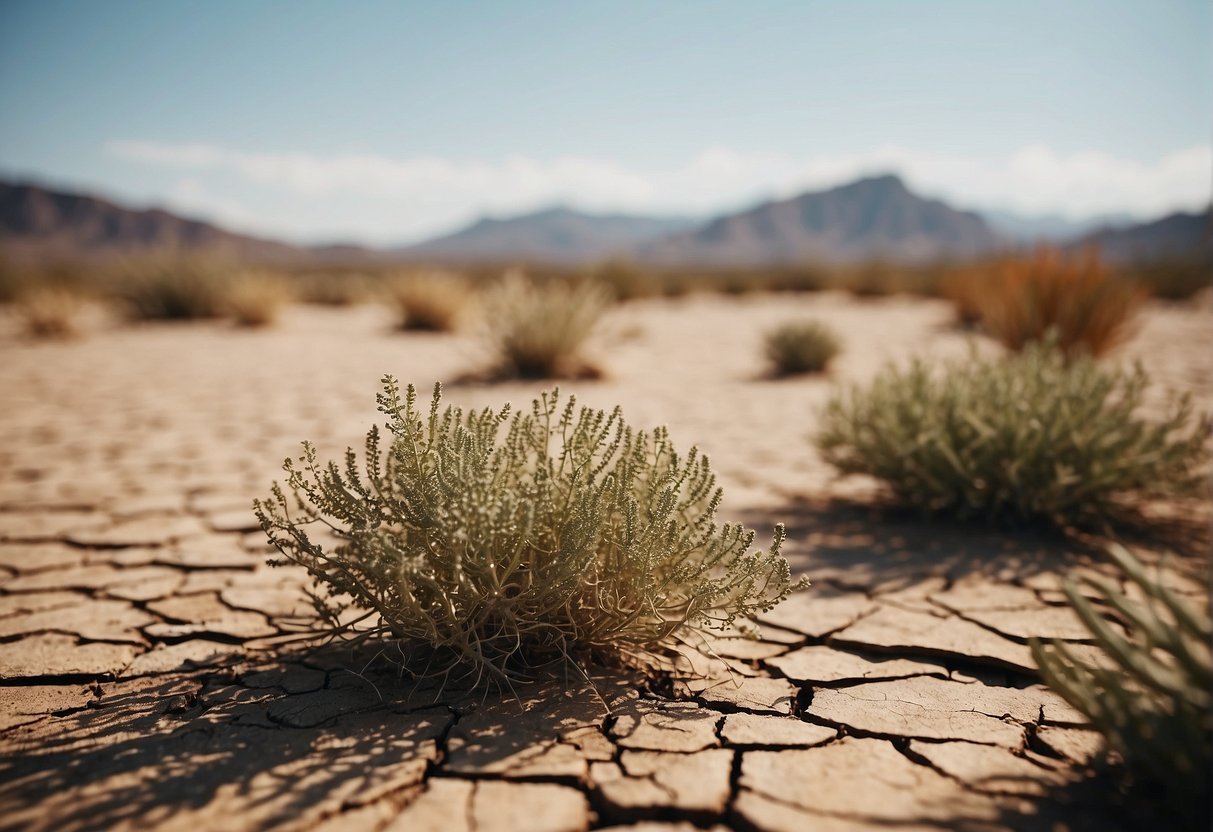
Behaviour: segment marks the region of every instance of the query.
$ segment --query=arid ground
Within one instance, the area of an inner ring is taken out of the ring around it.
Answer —
[[[743,520],[765,538],[776,521],[788,524],[788,558],[814,585],[762,619],[762,640],[724,639],[693,669],[655,680],[604,670],[585,681],[555,679],[504,697],[417,688],[365,653],[283,644],[292,616],[305,612],[299,572],[266,567],[267,548],[251,509],[305,438],[333,457],[379,420],[373,397],[385,371],[427,390],[442,379],[448,401],[465,405],[526,404],[544,385],[454,383],[490,360],[477,335],[401,334],[385,309],[293,307],[274,330],[245,332],[225,323],[112,325],[100,319],[83,338],[62,343],[27,341],[7,319],[0,327],[0,829],[360,829],[560,832],[595,828],[788,830],[882,829],[1113,828],[1131,818],[1090,775],[1100,741],[1075,711],[1039,683],[1026,642],[1032,635],[1081,642],[1088,637],[1059,590],[1059,576],[1098,568],[1103,537],[950,525],[888,510],[873,482],[836,479],[809,443],[819,409],[837,384],[868,379],[885,361],[963,356],[972,337],[956,329],[944,302],[896,297],[863,301],[830,293],[799,296],[696,297],[638,302],[613,310],[592,351],[606,378],[562,385],[589,405],[622,408],[634,425],[667,424],[680,448],[695,444],[711,456],[726,494],[721,519]],[[1213,307],[1152,304],[1133,339],[1107,360],[1142,360],[1157,386],[1193,391],[1203,409],[1213,407]],[[818,317],[837,328],[845,345],[828,376],[771,381],[760,350],[764,330],[800,315]],[[1123,533],[1142,557],[1207,554],[1209,511],[1206,503],[1147,506],[1150,522]],[[1206,575],[1183,557],[1163,563],[1174,588],[1197,597],[1206,591]]]

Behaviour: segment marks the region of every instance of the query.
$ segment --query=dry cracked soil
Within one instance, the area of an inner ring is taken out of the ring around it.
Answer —
[[[1132,815],[1112,803],[1096,772],[1101,742],[1076,712],[1039,682],[1026,644],[1032,635],[1060,639],[1084,649],[1088,636],[1059,591],[1061,575],[1101,570],[1101,539],[932,523],[886,510],[873,482],[835,481],[808,441],[817,410],[838,382],[863,380],[889,359],[957,356],[970,348],[943,303],[899,298],[863,302],[830,293],[811,297],[695,298],[634,304],[615,311],[593,347],[607,377],[571,385],[583,402],[622,406],[633,424],[668,424],[679,445],[696,444],[711,456],[727,494],[722,514],[763,530],[786,522],[789,560],[814,585],[760,619],[758,640],[723,636],[658,677],[597,670],[587,680],[551,679],[500,696],[415,685],[366,651],[300,646],[288,637],[307,610],[298,571],[266,567],[267,549],[250,507],[307,437],[329,457],[354,444],[377,417],[372,398],[385,371],[421,386],[459,377],[486,360],[476,335],[397,334],[384,310],[296,308],[271,332],[238,331],[222,323],[96,327],[79,341],[29,343],[4,319],[0,327],[0,829],[371,829],[407,832],[573,832],[587,830],[1113,829],[1132,824]],[[1133,340],[1111,360],[1142,360],[1159,386],[1190,390],[1209,409],[1213,312],[1207,307],[1154,305]],[[1132,540],[1139,554],[1159,561],[1177,591],[1203,596],[1207,547],[1208,502],[1147,507],[1152,519]],[[764,378],[760,333],[778,321],[805,314],[827,320],[843,334],[844,349],[830,377],[775,381]],[[540,385],[448,386],[447,399],[466,406],[529,401]]]

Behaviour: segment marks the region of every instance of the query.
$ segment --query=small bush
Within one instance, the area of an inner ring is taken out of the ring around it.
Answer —
[[[283,307],[293,299],[292,286],[286,279],[276,274],[263,272],[251,272],[239,276],[231,285],[224,300],[225,311],[239,326],[254,327],[265,327],[277,321]]]
[[[971,267],[964,269],[951,271],[940,283],[941,295],[954,305],[957,320],[963,327],[972,327],[979,323],[982,317],[982,298],[986,275],[981,269]]]
[[[1069,355],[1085,352],[1098,357],[1125,338],[1134,319],[1144,303],[1147,295],[1138,287],[1109,273],[1094,250],[1067,256],[1054,249],[1042,248],[1030,257],[1009,258],[1000,262],[981,284],[977,298],[981,321],[986,331],[1010,349],[1018,350],[1054,332],[1061,348]]]
[[[406,330],[445,332],[457,329],[471,302],[472,292],[466,282],[457,274],[434,273],[398,277],[391,281],[388,287],[388,294],[391,302],[399,313],[400,327]]]
[[[27,289],[18,295],[15,302],[15,309],[27,333],[36,338],[68,338],[79,334],[79,319],[83,306],[81,297],[74,291],[61,287],[50,286]]]
[[[783,324],[767,333],[765,339],[765,352],[777,375],[788,375],[823,371],[831,359],[841,350],[837,336],[828,326],[816,321],[801,321]]]
[[[1127,277],[1142,287],[1156,298],[1175,301],[1188,300],[1202,291],[1213,288],[1213,257],[1178,257],[1157,259],[1133,264],[1126,268]]]
[[[513,273],[490,293],[485,303],[486,321],[490,338],[498,358],[497,370],[501,375],[528,378],[554,378],[592,375],[592,371],[581,355],[581,350],[607,307],[609,301],[600,286],[587,282],[571,285],[553,282],[541,286]]]
[[[391,438],[383,448],[377,427],[368,432],[364,472],[350,449],[343,464],[321,465],[309,443],[298,463],[285,462],[290,497],[275,483],[272,499],[256,502],[255,511],[283,561],[304,565],[315,580],[314,605],[330,635],[392,639],[419,650],[443,672],[462,664],[480,677],[508,684],[541,664],[563,659],[638,657],[662,648],[686,630],[722,629],[776,604],[802,585],[790,580],[788,563],[778,554],[784,532],[778,527],[770,552],[749,552],[754,534],[736,525],[717,526],[713,518],[721,497],[707,459],[693,449],[685,457],[675,450],[665,430],[633,431],[617,408],[612,414],[561,404],[556,390],[534,401],[529,414],[510,415],[510,407],[472,411],[441,407],[437,386],[427,415],[418,409],[412,385],[402,396],[394,379],[386,377],[378,402]],[[341,545],[330,549],[308,537],[310,528],[335,531]],[[424,675],[420,662],[405,669]]]
[[[590,271],[589,278],[603,286],[608,295],[617,302],[623,302],[656,296],[661,290],[660,277],[652,272],[646,271],[626,260],[615,259],[604,262]]]
[[[1207,457],[1208,417],[1194,418],[1189,397],[1174,397],[1163,418],[1153,422],[1139,413],[1148,379],[1140,366],[1131,371],[1104,369],[1087,357],[1069,361],[1055,343],[1050,340],[1007,358],[985,359],[974,356],[934,374],[919,360],[906,369],[886,368],[867,388],[854,388],[835,397],[826,408],[817,441],[825,459],[846,474],[868,474],[886,482],[901,502],[929,511],[1012,520],[1044,519],[1065,524],[1096,515],[1110,515],[1128,495],[1178,495],[1199,492]]]
[[[307,274],[299,276],[296,280],[297,287],[296,294],[303,303],[323,306],[344,307],[356,305],[367,301],[371,293],[367,278],[361,275],[341,273]]]
[[[231,282],[228,271],[219,263],[199,257],[157,257],[126,263],[112,277],[112,290],[127,306],[134,317],[141,320],[184,320],[220,317],[224,312]]]
[[[1188,829],[1209,829],[1209,788],[1213,770],[1213,635],[1207,603],[1202,609],[1173,593],[1122,546],[1109,550],[1121,580],[1136,590],[1131,596],[1109,581],[1088,577],[1082,583],[1128,627],[1123,630],[1107,621],[1073,581],[1065,582],[1064,592],[1104,656],[1098,664],[1079,659],[1065,644],[1055,641],[1048,646],[1034,639],[1031,652],[1047,683],[1081,713],[1102,733],[1109,749],[1118,756],[1131,780],[1128,785],[1158,798],[1161,811],[1172,815]]]

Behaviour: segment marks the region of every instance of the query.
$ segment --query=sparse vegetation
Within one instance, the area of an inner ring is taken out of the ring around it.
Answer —
[[[534,401],[529,412],[440,410],[440,391],[436,386],[428,415],[417,408],[414,388],[401,393],[395,380],[386,376],[378,402],[391,438],[384,448],[377,427],[367,434],[364,472],[350,449],[343,464],[319,462],[314,448],[305,443],[303,457],[285,463],[288,493],[275,483],[272,498],[255,503],[263,527],[285,561],[305,566],[315,581],[314,602],[324,630],[333,637],[394,640],[418,660],[405,668],[418,675],[464,667],[479,680],[510,684],[544,663],[570,659],[635,658],[660,649],[686,630],[727,628],[772,607],[797,588],[779,551],[784,532],[778,527],[769,552],[750,552],[754,532],[713,520],[721,497],[707,459],[695,450],[679,455],[664,429],[647,432],[630,429],[618,408],[610,414],[561,402],[556,390]],[[341,541],[335,548],[308,534],[315,528]]]
[[[371,293],[367,278],[363,275],[343,272],[311,273],[296,277],[297,287],[296,295],[305,303],[324,306],[343,307],[352,306],[366,301]]]
[[[133,317],[142,320],[183,320],[219,317],[224,314],[231,282],[229,270],[218,262],[200,257],[162,256],[127,262],[110,276],[111,292],[125,303]]]
[[[457,329],[472,301],[472,291],[464,279],[455,273],[428,272],[397,277],[391,281],[388,287],[389,299],[399,313],[401,329],[437,332],[448,332]]]
[[[271,325],[277,320],[283,307],[293,299],[292,286],[283,276],[267,272],[246,272],[233,281],[226,294],[224,301],[225,312],[231,316],[238,325],[249,327],[262,327]]]
[[[21,292],[15,300],[15,308],[27,333],[36,338],[68,338],[79,334],[79,320],[83,304],[80,295],[76,292],[61,286],[31,287]]]
[[[1209,418],[1195,417],[1189,397],[1175,397],[1157,422],[1140,413],[1148,378],[1140,367],[1127,371],[1102,368],[1085,356],[1069,362],[1056,343],[1046,340],[1006,359],[973,357],[935,372],[919,359],[906,368],[888,367],[867,387],[855,387],[835,397],[826,408],[817,441],[825,459],[845,474],[868,474],[885,482],[900,502],[929,511],[1018,521],[1040,519],[1066,524],[1111,513],[1131,495],[1185,495],[1200,491],[1208,452]]]
[[[1068,356],[1083,352],[1098,356],[1120,343],[1146,299],[1146,294],[1138,286],[1109,272],[1093,249],[1076,255],[1065,255],[1055,249],[1043,248],[1031,256],[1005,258],[981,282],[977,298],[981,322],[987,332],[1010,349],[1019,350],[1052,332]]]
[[[1113,546],[1109,552],[1127,591],[1110,581],[1085,576],[1081,585],[1067,580],[1063,591],[1103,654],[1101,662],[1084,661],[1063,643],[1032,641],[1032,654],[1047,683],[1085,716],[1104,737],[1108,748],[1122,762],[1131,787],[1157,800],[1156,812],[1188,829],[1209,829],[1209,787],[1213,771],[1213,636],[1207,600],[1201,606],[1169,589],[1165,581],[1121,546]],[[1109,621],[1091,599],[1092,595],[1118,622]]]
[[[541,286],[515,273],[509,275],[486,297],[485,312],[489,336],[498,358],[496,370],[500,375],[527,378],[550,378],[575,377],[594,374],[580,352],[607,307],[608,299],[600,286],[590,282],[572,284],[549,282]]]
[[[840,343],[834,331],[821,322],[808,320],[786,323],[768,332],[765,338],[765,352],[777,375],[788,375],[819,372],[825,370],[829,362],[840,350]]]

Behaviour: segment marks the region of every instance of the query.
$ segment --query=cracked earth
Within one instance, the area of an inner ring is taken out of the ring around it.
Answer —
[[[703,654],[689,651],[661,678],[594,670],[589,680],[550,679],[505,696],[417,687],[369,654],[303,647],[287,637],[306,608],[299,571],[266,567],[267,550],[250,508],[306,437],[328,457],[360,442],[376,415],[373,397],[384,371],[424,388],[486,363],[477,337],[396,334],[382,309],[294,309],[274,332],[242,332],[217,323],[96,327],[83,340],[61,344],[23,342],[8,320],[0,325],[0,760],[0,829],[360,829],[457,832],[737,829],[741,830],[1114,828],[1128,821],[1088,784],[1100,742],[1078,714],[1039,682],[1027,647],[1030,636],[1057,638],[1089,650],[1086,633],[1060,593],[1060,576],[1100,570],[1100,535],[1077,538],[930,523],[882,509],[872,482],[834,481],[805,438],[835,382],[864,380],[889,358],[961,356],[969,348],[941,302],[901,299],[860,302],[831,294],[812,297],[696,298],[635,304],[615,311],[594,348],[606,380],[567,386],[586,404],[622,407],[635,425],[668,424],[679,446],[697,445],[711,456],[727,495],[721,514],[766,532],[778,520],[788,524],[788,558],[814,585],[761,619],[758,640],[721,636]],[[1212,404],[1213,312],[1208,307],[1155,305],[1115,361],[1142,360],[1159,386],[1191,390],[1205,410]],[[1207,591],[1208,500],[1146,507],[1151,520],[1130,541],[1180,592],[1199,598]],[[830,379],[764,381],[760,337],[768,326],[801,313],[825,318],[844,335],[844,350]],[[530,400],[540,386],[448,386],[446,399],[468,407]]]

